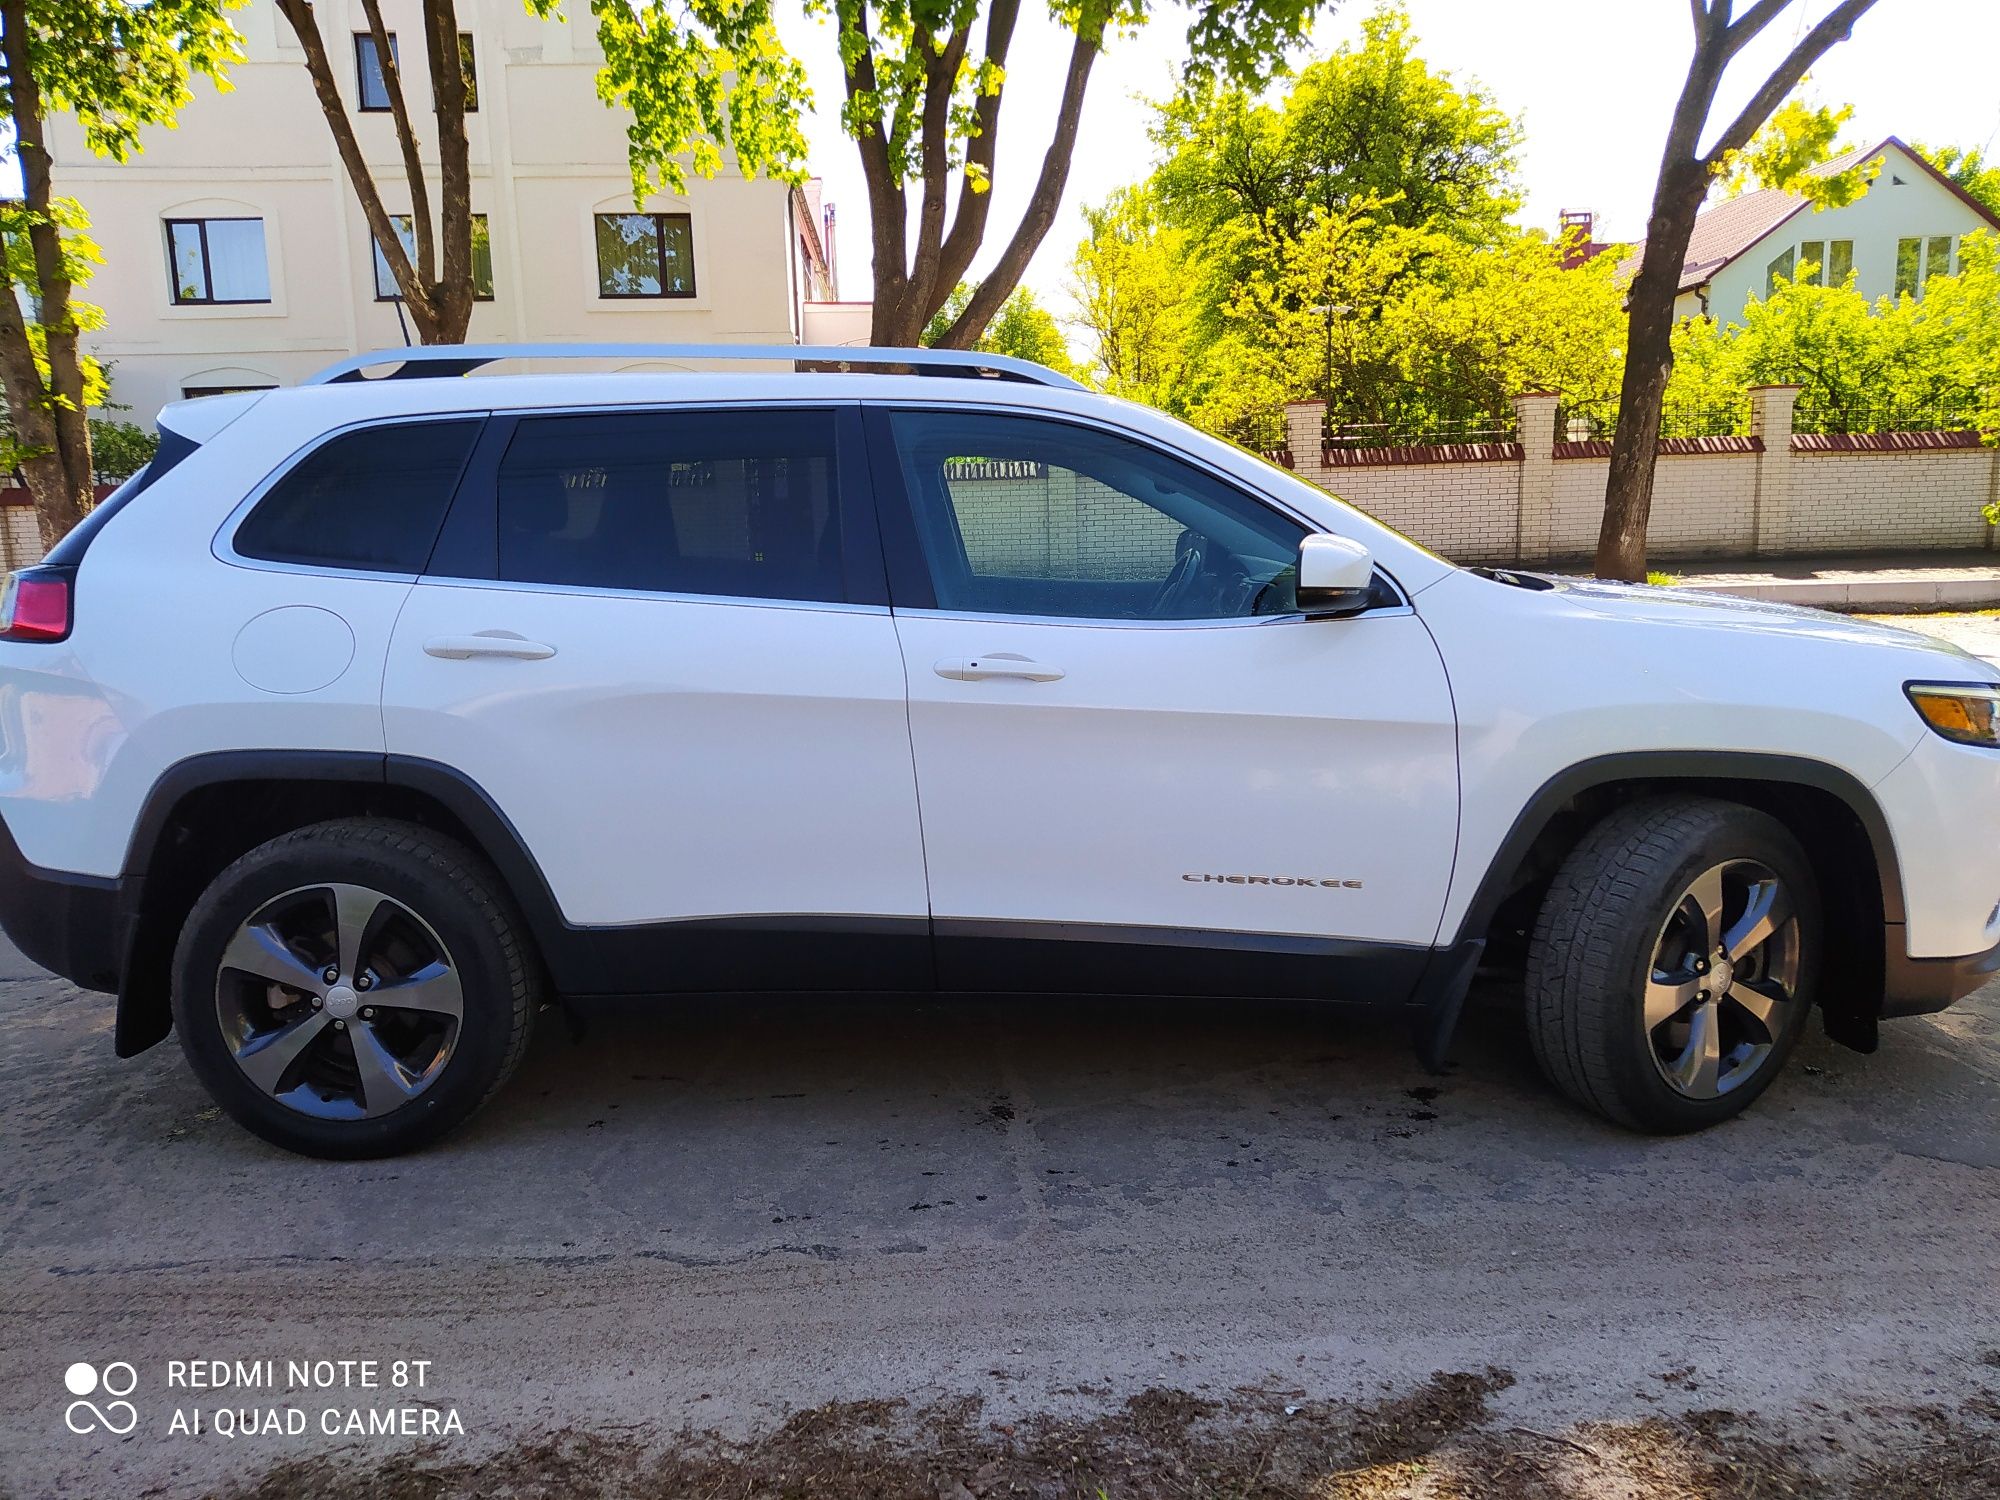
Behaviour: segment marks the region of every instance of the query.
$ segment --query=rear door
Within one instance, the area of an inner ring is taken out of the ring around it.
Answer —
[[[853,412],[828,405],[615,410],[495,416],[473,462],[428,573],[413,590],[392,639],[382,701],[389,754],[439,763],[473,783],[513,823],[569,926],[590,930],[607,989],[630,991],[929,984],[926,894],[902,672]]]

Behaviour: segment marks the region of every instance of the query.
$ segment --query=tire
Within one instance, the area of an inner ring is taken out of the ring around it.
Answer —
[[[1635,802],[1599,822],[1565,859],[1544,900],[1529,951],[1525,985],[1530,1042],[1544,1074],[1571,1099],[1629,1128],[1662,1135],[1697,1130],[1740,1114],[1769,1086],[1802,1034],[1816,982],[1823,930],[1816,882],[1798,841],[1774,818],[1738,804],[1690,795]],[[1731,939],[1744,946],[1731,960]]]
[[[272,1144],[309,1156],[345,1159],[394,1155],[438,1138],[462,1122],[499,1089],[524,1056],[542,985],[518,914],[490,866],[461,844],[414,824],[349,818],[318,824],[277,837],[239,858],[212,881],[193,907],[174,954],[172,1007],[183,1051],[205,1088],[234,1119]]]

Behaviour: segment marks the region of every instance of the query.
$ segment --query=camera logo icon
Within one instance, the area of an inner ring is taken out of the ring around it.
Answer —
[[[130,1433],[137,1424],[138,1416],[135,1406],[124,1398],[135,1389],[137,1382],[136,1369],[129,1363],[120,1360],[108,1363],[100,1370],[89,1362],[77,1361],[67,1368],[63,1376],[65,1388],[75,1398],[65,1410],[64,1422],[72,1433],[85,1434],[100,1428],[119,1436]],[[102,1407],[89,1398],[100,1392],[109,1399]]]

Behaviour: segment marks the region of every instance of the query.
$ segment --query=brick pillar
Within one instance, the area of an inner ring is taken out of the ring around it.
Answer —
[[[1762,440],[1762,452],[1758,455],[1753,506],[1753,554],[1768,555],[1783,550],[1792,501],[1794,459],[1791,443],[1794,410],[1800,387],[1787,385],[1751,387],[1751,435]]]
[[[1325,467],[1323,453],[1326,405],[1323,400],[1305,400],[1285,403],[1286,446],[1293,456],[1294,472],[1317,481]]]
[[[1536,563],[1549,561],[1554,549],[1554,448],[1558,396],[1550,392],[1525,392],[1512,399],[1517,418],[1518,440],[1523,452],[1518,481],[1515,561]]]

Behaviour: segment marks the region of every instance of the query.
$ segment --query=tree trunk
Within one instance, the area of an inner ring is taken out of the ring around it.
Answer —
[[[4,387],[19,442],[31,453],[20,465],[36,506],[38,525],[45,548],[52,546],[88,511],[93,495],[93,476],[82,361],[59,227],[52,218],[51,160],[45,141],[40,93],[28,53],[26,0],[0,0],[0,46],[3,50],[13,132],[20,163],[38,322],[43,328],[47,379],[39,371],[23,310],[10,287],[0,291],[0,385]]]
[[[1646,543],[1664,396],[1672,369],[1672,332],[1680,272],[1697,213],[1707,191],[1708,177],[1697,163],[1688,163],[1685,172],[1664,175],[1657,190],[1642,265],[1628,292],[1628,332],[1617,427],[1613,436],[1604,513],[1595,558],[1595,571],[1598,577],[1643,582],[1647,575]]]

